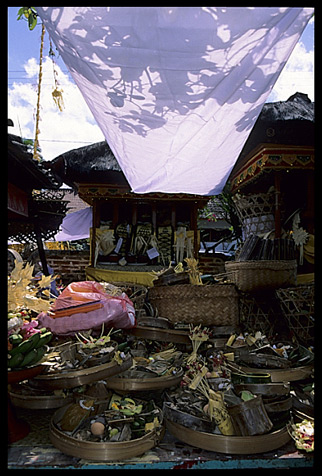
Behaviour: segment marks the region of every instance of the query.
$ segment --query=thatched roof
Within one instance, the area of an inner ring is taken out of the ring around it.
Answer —
[[[47,167],[49,167],[61,183],[65,183],[75,189],[75,183],[105,183],[118,177],[116,180],[125,180],[123,173],[115,157],[106,141],[102,141],[90,145],[68,151],[60,155],[51,161],[47,161]]]
[[[314,141],[314,105],[306,94],[297,92],[286,101],[282,101],[265,104],[244,146],[233,170],[239,167],[247,155],[261,143],[271,143],[297,145],[312,145]],[[75,190],[75,183],[110,183],[126,185],[130,187],[114,155],[106,141],[102,141],[91,145],[71,150],[46,163],[46,167],[50,168],[55,175],[57,180],[70,186]]]
[[[24,145],[22,138],[13,134],[8,134],[8,181],[27,193],[31,193],[33,189],[59,189],[59,183],[51,172],[51,171],[44,167],[44,162],[39,162],[33,158],[33,155],[30,150],[30,146]]]
[[[245,158],[250,152],[261,144],[276,144],[306,146],[310,146],[314,144],[314,105],[306,94],[297,92],[285,101],[281,101],[264,104],[261,112],[246,142],[232,171],[231,176],[243,163]]]
[[[53,237],[57,233],[63,218],[66,214],[67,202],[63,200],[63,196],[58,189],[60,184],[50,170],[43,166],[45,162],[39,162],[35,160],[29,146],[25,144],[21,137],[12,134],[8,134],[8,183],[14,186],[16,190],[23,192],[27,198],[28,202],[28,216],[20,213],[18,209],[13,209],[8,206],[8,239],[22,243],[27,242],[37,243],[37,235],[34,227],[37,225],[41,239],[47,240]],[[8,119],[8,125],[13,125],[12,121]],[[13,203],[15,198],[13,194]],[[10,189],[8,191],[10,195]]]
[[[280,120],[285,121],[294,120],[307,121],[314,122],[314,105],[308,97],[307,94],[297,92],[285,101],[281,101],[270,103],[264,104],[263,108],[259,117],[259,121],[276,121]]]

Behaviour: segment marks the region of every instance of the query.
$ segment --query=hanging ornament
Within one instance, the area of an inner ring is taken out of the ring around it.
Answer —
[[[55,87],[53,91],[52,92],[52,96],[55,103],[58,108],[61,112],[64,108],[63,95],[62,97],[63,90],[58,88],[59,84],[59,83],[57,79],[58,73],[55,67],[55,63],[54,58],[55,54],[53,50],[51,39],[49,40],[50,44],[49,56],[51,57],[53,68],[53,72]]]

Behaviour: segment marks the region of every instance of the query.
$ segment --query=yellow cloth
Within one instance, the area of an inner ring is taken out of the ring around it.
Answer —
[[[305,284],[314,283],[314,273],[309,273],[305,274],[301,274],[297,275],[297,285],[301,284]]]
[[[94,280],[100,282],[107,282],[112,284],[118,282],[124,282],[131,283],[140,284],[144,286],[153,287],[153,279],[155,279],[155,276],[148,272],[136,272],[117,270],[100,269],[91,267],[85,268],[86,276],[86,280]]]

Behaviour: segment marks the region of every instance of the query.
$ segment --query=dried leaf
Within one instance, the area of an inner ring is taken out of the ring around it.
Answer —
[[[45,288],[50,287],[51,282],[57,277],[53,277],[50,275],[48,276],[42,275],[40,281],[38,281],[38,286],[41,288]]]
[[[18,262],[15,259],[15,266],[8,280],[8,311],[24,308],[27,308],[36,312],[48,311],[53,302],[36,296],[39,291],[39,287],[33,286],[32,284],[34,266],[27,263],[24,266],[23,262]],[[54,278],[47,276],[38,281],[42,287],[49,287],[51,282]]]
[[[145,424],[145,432],[147,432],[151,431],[160,426],[160,423],[157,417],[155,417],[153,421]]]

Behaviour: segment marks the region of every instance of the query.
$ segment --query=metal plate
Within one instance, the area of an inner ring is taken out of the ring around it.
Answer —
[[[174,436],[185,443],[203,449],[228,454],[248,454],[246,455],[261,453],[274,450],[281,447],[291,439],[286,427],[273,432],[262,435],[250,436],[227,436],[207,433],[193,430],[165,418],[166,427],[171,433]]]
[[[108,377],[113,376],[126,370],[132,366],[132,358],[129,354],[121,365],[114,361],[105,364],[84,369],[67,372],[48,374],[41,374],[35,377],[34,381],[38,383],[42,388],[51,389],[73,388],[79,386],[91,383]]]
[[[59,421],[66,410],[65,407],[56,411],[51,420],[50,427],[50,439],[53,445],[61,451],[66,454],[84,459],[96,461],[119,461],[141,455],[157,445],[163,439],[165,429],[162,425],[159,431],[154,430],[147,432],[143,437],[132,440],[120,442],[92,442],[79,440],[68,435],[64,432],[58,429],[56,423]]]
[[[164,376],[149,378],[142,379],[136,378],[125,378],[119,377],[109,378],[106,382],[106,387],[118,391],[140,391],[157,390],[167,388],[178,385],[181,381],[184,373],[181,369],[177,374],[168,376]]]

